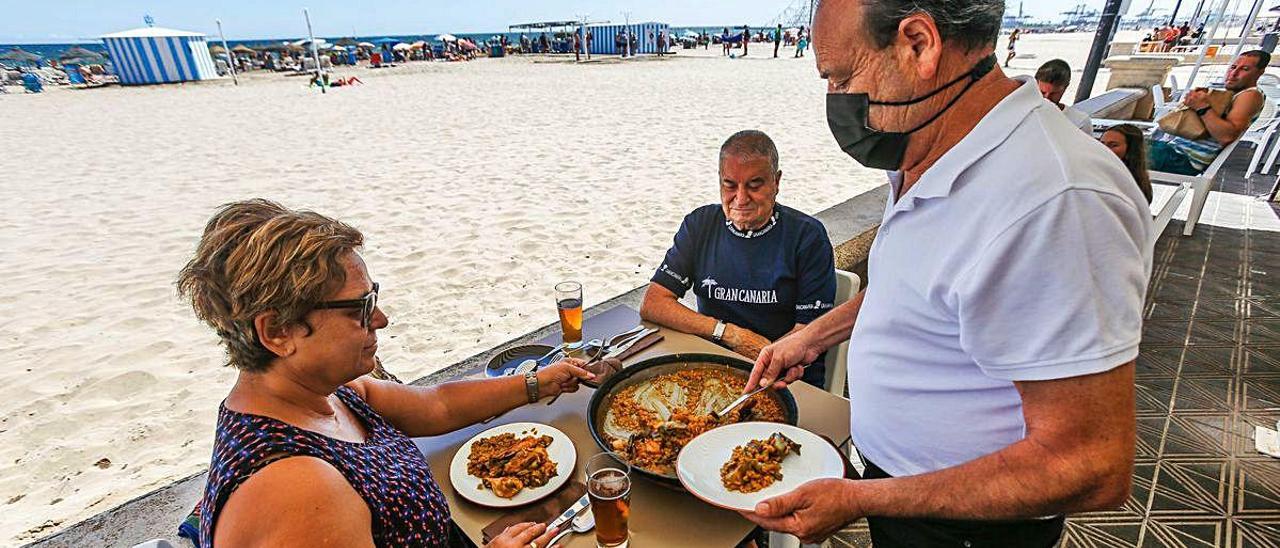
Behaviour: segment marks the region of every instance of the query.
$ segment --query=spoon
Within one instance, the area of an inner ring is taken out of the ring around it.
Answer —
[[[713,417],[718,420],[727,415],[731,411],[739,406],[753,396],[773,387],[773,383],[760,387],[742,395],[721,410],[712,413]],[[807,364],[801,366],[802,370],[808,366]]]
[[[572,527],[561,531],[548,543],[547,547],[555,546],[558,541],[570,533],[584,533],[593,529],[595,525],[594,517],[590,507],[573,519],[571,523]]]
[[[534,370],[541,361],[564,349],[566,343],[562,343],[554,348],[548,353],[537,359],[526,359],[515,367],[511,374],[515,374],[522,375],[527,372]]]

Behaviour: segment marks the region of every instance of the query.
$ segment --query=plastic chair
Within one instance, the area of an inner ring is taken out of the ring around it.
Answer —
[[[1226,146],[1201,175],[1191,176],[1155,171],[1149,173],[1152,182],[1159,181],[1181,185],[1186,184],[1191,188],[1193,195],[1190,209],[1183,231],[1183,236],[1191,236],[1198,221],[1217,173],[1238,144],[1240,139]]]
[[[1191,187],[1188,183],[1181,183],[1169,194],[1167,199],[1160,201],[1161,196],[1155,196],[1150,207],[1154,219],[1153,223],[1154,229],[1150,239],[1148,247],[1154,249],[1155,244],[1170,222]],[[1168,185],[1154,185],[1161,187]]]
[[[848,340],[827,351],[825,359],[826,377],[824,384],[829,392],[840,397],[844,397],[845,393],[847,370]],[[836,269],[837,288],[834,305],[839,306],[847,301],[857,294],[861,287],[861,280],[856,274]]]

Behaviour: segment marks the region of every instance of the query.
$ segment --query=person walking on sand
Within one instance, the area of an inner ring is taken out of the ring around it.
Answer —
[[[721,38],[721,42],[724,56],[728,56],[730,53],[731,45],[729,40],[731,36],[727,27],[725,27],[722,32]]]
[[[783,30],[782,25],[778,24],[774,34],[774,53],[773,57],[776,58],[778,57],[778,53],[782,42]]]
[[[797,58],[804,57],[804,53],[808,46],[809,42],[809,38],[805,28],[803,26],[798,30],[796,50],[794,57]]]
[[[1008,68],[1012,60],[1017,56],[1016,47],[1016,43],[1020,38],[1021,31],[1017,28],[1015,28],[1010,35],[1008,40],[1007,51],[1008,52],[1004,63],[1004,67]]]
[[[742,56],[745,57],[748,55],[748,47],[750,40],[750,29],[748,25],[743,25],[742,40],[742,44],[743,52]]]

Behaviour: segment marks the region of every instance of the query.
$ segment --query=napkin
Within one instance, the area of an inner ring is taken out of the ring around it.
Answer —
[[[508,527],[519,523],[530,522],[549,523],[583,496],[586,491],[585,485],[579,481],[575,480],[569,482],[562,488],[554,494],[531,505],[516,509],[512,512],[501,517],[482,529],[482,538],[486,544],[499,535]]]

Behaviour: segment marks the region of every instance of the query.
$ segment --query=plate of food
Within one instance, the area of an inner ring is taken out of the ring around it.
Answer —
[[[498,426],[485,431],[468,440],[455,454],[450,467],[450,478],[456,492],[464,498],[481,505],[499,508],[520,506],[537,501],[553,493],[570,479],[576,462],[576,450],[570,438],[561,431],[549,425],[525,422]]]
[[[794,424],[798,416],[794,398],[787,389],[763,392],[754,396],[727,416],[718,418],[711,415],[737,398],[743,391],[753,363],[738,358],[709,354],[674,354],[653,358],[624,369],[606,380],[592,397],[588,414],[588,424],[596,442],[603,450],[615,453],[641,475],[673,488],[682,488],[675,471],[677,457],[684,446],[702,433],[730,423],[765,421]]]
[[[713,505],[738,511],[753,511],[760,501],[788,492],[809,481],[822,478],[841,478],[844,474],[844,459],[830,443],[813,433],[787,424],[760,422],[745,422],[719,427],[706,432],[690,441],[679,454],[676,467],[679,480],[690,493]]]

